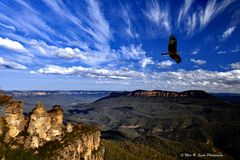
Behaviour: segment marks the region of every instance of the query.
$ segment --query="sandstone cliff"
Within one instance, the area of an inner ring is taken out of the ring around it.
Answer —
[[[190,98],[213,98],[213,96],[203,91],[199,90],[192,90],[181,92],[166,91],[156,90],[151,91],[141,90],[134,90],[136,91],[128,92],[129,91],[121,92],[113,92],[108,96],[111,97],[128,96],[133,96],[137,97],[141,96],[152,97],[158,97],[175,98],[181,97]]]
[[[31,154],[37,159],[65,159],[67,160],[72,159],[95,160],[103,160],[104,154],[104,148],[100,144],[100,132],[98,128],[91,126],[87,126],[83,124],[75,124],[69,123],[66,125],[64,125],[63,120],[63,111],[59,105],[54,105],[50,111],[46,111],[44,106],[42,104],[38,104],[27,117],[23,117],[23,103],[18,101],[14,101],[9,99],[8,103],[5,99],[4,102],[6,105],[5,113],[5,118],[0,115],[0,149],[5,148],[0,153],[0,159],[7,159],[8,149],[12,150],[17,149]]]

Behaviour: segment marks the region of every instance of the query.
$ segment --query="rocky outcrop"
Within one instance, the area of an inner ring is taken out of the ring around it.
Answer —
[[[17,148],[26,150],[27,151],[34,151],[35,156],[41,159],[63,159],[67,160],[72,159],[95,160],[103,160],[104,156],[104,150],[102,146],[100,146],[100,132],[98,128],[81,124],[77,124],[67,123],[67,125],[63,125],[63,111],[59,105],[54,105],[50,111],[46,111],[44,106],[41,104],[37,104],[28,117],[23,117],[23,103],[18,101],[11,101],[7,103],[5,112],[6,114],[5,116],[6,126],[3,125],[4,119],[0,114],[0,136],[4,137],[5,144],[9,147],[13,149]],[[2,132],[6,129],[6,133]],[[4,159],[4,157],[0,157],[0,159]]]
[[[13,138],[17,136],[21,131],[23,131],[25,124],[25,120],[23,114],[23,103],[19,101],[11,101],[13,102],[9,102],[6,108],[5,113],[6,119],[5,117],[7,127],[8,129],[6,136],[7,137]]]
[[[134,90],[136,91],[128,92],[129,91],[121,92],[113,92],[107,97],[115,97],[124,96],[128,96],[141,97],[139,96],[146,97],[158,97],[175,98],[181,97],[192,98],[213,98],[215,97],[203,91],[199,90],[192,90],[181,92],[164,91],[158,90],[149,91],[143,90]]]

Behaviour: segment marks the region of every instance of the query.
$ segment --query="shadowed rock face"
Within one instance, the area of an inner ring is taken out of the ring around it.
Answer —
[[[6,108],[6,121],[8,129],[7,136],[8,137],[14,138],[15,137],[24,129],[25,124],[25,120],[23,114],[23,103],[19,101],[11,101],[13,102],[9,102]]]
[[[0,106],[5,104],[9,102],[9,101],[13,98],[2,93],[0,93]]]

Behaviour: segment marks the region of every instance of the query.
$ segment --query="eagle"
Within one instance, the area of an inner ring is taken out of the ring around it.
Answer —
[[[170,35],[169,39],[168,48],[168,53],[162,53],[162,55],[169,55],[171,59],[172,58],[176,63],[180,63],[182,60],[177,51],[177,40],[175,36],[174,35]]]

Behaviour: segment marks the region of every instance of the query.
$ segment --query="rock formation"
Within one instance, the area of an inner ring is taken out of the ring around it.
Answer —
[[[24,129],[25,121],[23,114],[23,103],[19,101],[12,101],[10,102],[9,102],[6,108],[5,113],[6,118],[5,118],[7,125],[8,131],[6,136],[12,138],[16,137],[20,132]]]
[[[51,126],[48,131],[48,135],[47,138],[48,140],[52,140],[59,139],[63,133],[63,111],[59,105],[54,105],[56,106],[53,106],[52,110],[51,110],[48,112],[51,120]]]
[[[28,131],[29,135],[30,135],[28,140],[32,141],[30,142],[30,146],[25,145],[27,146],[26,147],[34,148],[38,148],[40,144],[42,146],[45,141],[47,141],[51,140],[48,136],[48,130],[50,129],[51,125],[51,119],[44,107],[43,105],[39,104],[38,104],[34,110],[30,114],[29,120]],[[25,143],[28,144],[29,144],[29,143]]]
[[[8,144],[12,149],[16,148],[20,148],[29,151],[34,151],[34,156],[36,156],[40,159],[55,159],[59,160],[65,159],[67,160],[72,159],[95,160],[103,160],[104,154],[104,150],[100,143],[100,132],[98,128],[92,126],[88,126],[81,124],[73,124],[69,123],[65,126],[63,123],[63,111],[59,105],[55,105],[50,111],[46,111],[44,106],[41,104],[37,104],[28,117],[23,117],[23,103],[18,101],[11,101],[7,103],[5,113],[6,113],[5,117],[6,125],[4,126],[4,119],[0,114],[0,136],[4,137],[4,142],[2,142],[0,138],[0,144]],[[5,158],[0,155],[0,160]],[[4,131],[5,127],[7,132],[5,134]]]

